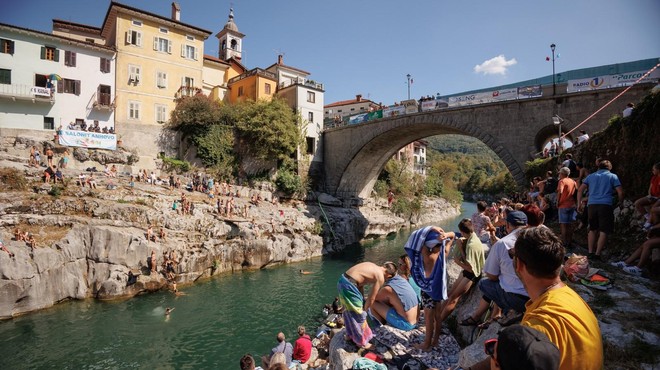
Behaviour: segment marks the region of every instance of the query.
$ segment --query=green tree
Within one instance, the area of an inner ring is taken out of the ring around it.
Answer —
[[[236,105],[241,115],[236,115],[236,125],[241,142],[249,144],[249,153],[260,159],[282,159],[290,157],[302,143],[299,117],[287,104],[284,100],[274,97],[272,101],[245,101]]]

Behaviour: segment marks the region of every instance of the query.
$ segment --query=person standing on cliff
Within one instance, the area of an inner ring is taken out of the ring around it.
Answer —
[[[338,293],[341,305],[344,306],[343,319],[345,324],[347,336],[358,346],[368,349],[373,346],[369,341],[374,336],[367,322],[367,313],[375,301],[378,292],[386,280],[390,278],[396,274],[396,267],[392,264],[387,267],[377,265],[371,262],[362,262],[350,268],[340,277],[337,285]],[[364,291],[365,285],[372,285],[370,295],[365,300]]]
[[[609,160],[601,160],[598,164],[598,171],[587,176],[579,187],[577,197],[577,201],[581,211],[584,206],[581,202],[584,190],[588,190],[588,200],[587,204],[588,210],[589,231],[588,236],[588,251],[590,260],[599,260],[603,249],[605,246],[608,234],[612,233],[614,228],[613,199],[614,194],[617,193],[619,205],[623,203],[623,192],[620,180],[616,174],[611,173],[612,165]]]

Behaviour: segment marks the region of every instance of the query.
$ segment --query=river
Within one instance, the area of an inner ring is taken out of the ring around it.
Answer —
[[[341,254],[262,270],[220,275],[206,281],[180,289],[187,295],[176,297],[168,291],[150,294],[123,301],[101,302],[93,300],[64,302],[48,309],[0,323],[0,369],[114,369],[147,368],[170,369],[237,369],[240,356],[250,352],[257,358],[271,349],[276,343],[275,337],[278,331],[283,331],[290,342],[295,341],[297,325],[303,324],[315,332],[324,304],[331,303],[336,293],[336,283],[339,275],[354,263],[365,260],[378,263],[396,259],[401,253],[411,230],[405,230],[392,237],[352,246]],[[461,216],[437,223],[443,228],[453,230],[461,218],[471,215],[476,209],[475,203],[463,203]],[[166,321],[164,313],[166,307],[176,308]],[[313,271],[310,275],[299,275],[299,269]]]

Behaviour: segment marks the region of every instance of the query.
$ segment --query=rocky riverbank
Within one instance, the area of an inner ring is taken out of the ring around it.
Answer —
[[[67,182],[65,187],[41,183],[42,168],[28,167],[25,162],[27,148],[35,144],[40,148],[50,142],[31,138],[17,138],[12,151],[5,149],[0,154],[0,170],[23,177],[28,184],[25,191],[12,190],[10,184],[0,182],[0,235],[5,245],[15,256],[0,251],[0,318],[5,319],[51,306],[69,299],[119,299],[173,287],[161,269],[164,253],[175,252],[178,260],[173,281],[180,284],[186,284],[224,272],[264,268],[275,264],[296,262],[338,251],[367,237],[374,238],[387,235],[407,225],[406,221],[391,214],[380,200],[370,200],[360,207],[343,207],[340,201],[320,194],[314,202],[291,202],[273,203],[274,191],[266,186],[259,188],[235,187],[241,197],[235,199],[237,208],[249,207],[247,216],[222,217],[217,213],[216,200],[202,193],[185,191],[185,196],[195,205],[191,215],[183,215],[172,209],[173,202],[182,196],[182,190],[136,182],[134,188],[129,186],[129,176],[120,172],[131,168],[120,166],[119,178],[109,178],[97,173],[98,190],[76,185],[77,168],[103,167],[89,158],[102,158],[92,151],[85,162],[73,161],[64,173]],[[458,208],[436,200],[429,208],[434,214],[435,219],[458,212]],[[33,234],[37,243],[34,247],[14,238],[15,229]],[[147,225],[152,225],[157,235],[162,227],[167,236],[150,242],[146,237]],[[153,251],[157,257],[158,273],[149,272],[146,259]],[[257,195],[263,200],[258,206],[249,203],[251,195]],[[129,272],[137,277],[135,284],[128,284]],[[10,175],[2,181],[12,181]],[[111,183],[115,188],[106,188]]]

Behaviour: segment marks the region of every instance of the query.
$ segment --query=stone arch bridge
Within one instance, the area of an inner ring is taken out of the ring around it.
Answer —
[[[368,198],[379,174],[386,163],[399,149],[411,142],[431,136],[445,134],[460,134],[475,137],[488,146],[504,163],[518,184],[525,184],[524,171],[525,162],[533,158],[550,138],[557,137],[558,127],[552,123],[552,116],[556,114],[563,118],[562,133],[567,132],[619,94],[624,88],[590,91],[552,96],[552,86],[544,87],[543,97],[444,109],[382,119],[361,124],[345,126],[326,130],[323,135],[324,165],[324,191],[343,199],[355,197]],[[614,114],[620,113],[628,102],[636,102],[645,96],[653,85],[639,83],[580,128],[591,134],[605,128],[610,117]],[[567,137],[572,141],[577,135],[577,131]]]

